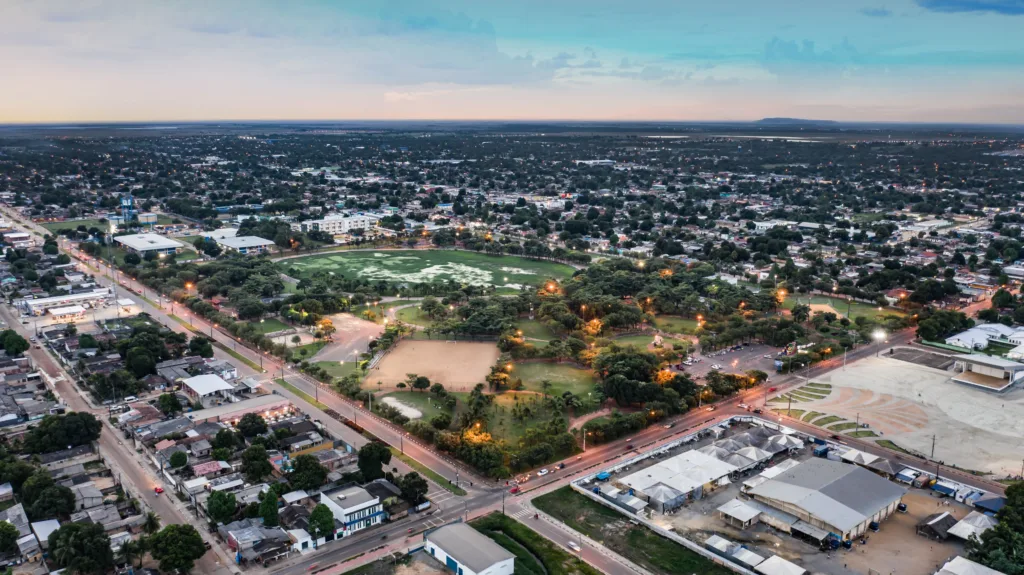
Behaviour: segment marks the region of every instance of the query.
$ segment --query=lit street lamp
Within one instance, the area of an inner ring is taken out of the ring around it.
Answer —
[[[876,342],[876,357],[880,356],[879,355],[880,347],[881,342],[885,339],[885,335],[886,335],[884,331],[879,329],[873,333],[873,337]]]

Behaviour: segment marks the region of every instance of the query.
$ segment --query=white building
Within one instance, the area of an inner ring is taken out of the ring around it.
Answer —
[[[48,312],[54,320],[63,322],[68,321],[73,322],[83,318],[86,312],[85,308],[79,305],[73,305],[69,306],[49,308]]]
[[[143,255],[148,253],[165,254],[176,254],[185,246],[182,243],[167,237],[157,234],[147,233],[141,234],[133,234],[114,237],[114,241],[122,245],[127,251]]]
[[[330,508],[336,521],[343,525],[340,537],[349,536],[363,529],[380,524],[383,520],[385,514],[379,499],[360,487],[351,487],[328,493],[321,493],[320,502]]]
[[[208,403],[219,397],[226,399],[230,396],[234,389],[234,387],[222,378],[216,375],[208,374],[189,378],[182,381],[182,389],[191,399],[201,401],[204,406],[208,407]]]
[[[52,308],[59,308],[74,305],[83,305],[87,304],[94,305],[104,302],[111,296],[111,290],[107,288],[97,288],[79,293],[42,298],[21,300],[17,305],[22,311],[38,316],[42,315]]]
[[[15,248],[25,248],[33,246],[34,242],[30,234],[22,232],[13,232],[11,233],[7,233],[3,235],[4,243],[12,246]]]
[[[945,339],[946,344],[964,348],[970,350],[977,350],[984,349],[993,340],[1009,344],[1018,345],[1024,344],[1024,329],[1010,327],[996,323],[989,323],[976,326]]]
[[[206,238],[216,241],[228,238],[233,238],[237,236],[238,232],[238,228],[223,228],[204,233]]]
[[[334,235],[345,234],[357,230],[368,230],[375,225],[376,219],[365,215],[358,215],[348,216],[341,214],[330,214],[319,220],[309,220],[297,223],[290,224],[291,230],[304,232],[313,231],[325,232]]]
[[[266,239],[255,236],[236,236],[214,240],[217,244],[227,251],[232,251],[246,255],[267,253],[274,242]]]
[[[465,523],[453,523],[428,533],[426,537],[425,549],[429,554],[458,575],[512,575],[514,568],[514,555],[484,535]]]

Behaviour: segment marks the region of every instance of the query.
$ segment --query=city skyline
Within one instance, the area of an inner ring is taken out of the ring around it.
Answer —
[[[423,3],[396,1],[368,4],[350,2],[246,3],[131,5],[122,2],[46,3],[18,2],[7,7],[0,28],[0,49],[7,64],[5,88],[0,95],[0,123],[354,119],[743,121],[778,116],[850,121],[909,122],[1024,123],[1024,48],[1016,37],[1024,18],[1024,2],[1017,0],[901,0],[824,6],[808,2],[706,4],[645,1],[623,5],[611,2]]]

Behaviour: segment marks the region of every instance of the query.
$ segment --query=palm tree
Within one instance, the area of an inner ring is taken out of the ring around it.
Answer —
[[[550,390],[554,384],[550,381],[546,379],[542,380],[540,384],[544,395],[548,395]]]
[[[158,531],[161,527],[159,515],[151,511],[146,514],[144,522],[142,526],[145,533],[152,535]]]
[[[143,554],[141,540],[137,542],[129,539],[122,544],[118,554],[122,561],[130,566],[135,559],[140,559],[140,566],[141,564],[141,559]]]

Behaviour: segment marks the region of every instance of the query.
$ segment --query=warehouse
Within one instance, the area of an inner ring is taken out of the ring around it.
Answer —
[[[84,304],[96,305],[104,302],[111,296],[111,290],[107,288],[95,288],[90,290],[50,297],[20,300],[17,305],[22,311],[37,316],[43,315],[50,309]]]
[[[863,534],[873,522],[880,522],[893,513],[906,492],[905,488],[890,482],[861,467],[828,460],[815,458],[801,463],[789,470],[751,489],[749,493],[754,500],[794,516],[814,528],[820,529],[839,539],[846,540]]]
[[[267,253],[274,244],[273,241],[255,236],[237,236],[214,240],[226,251],[231,251],[246,255],[250,255]]]
[[[738,470],[736,466],[699,451],[688,451],[676,456],[624,477],[618,483],[629,488],[632,494],[648,503],[656,510],[663,513],[681,506],[689,499],[699,499],[718,482]]]
[[[121,245],[127,251],[141,255],[152,253],[159,255],[168,255],[178,253],[185,246],[182,243],[159,234],[147,233],[141,234],[132,234],[114,237],[114,241]]]
[[[514,555],[472,527],[464,523],[454,523],[440,528],[427,534],[425,549],[430,555],[458,575],[511,575],[514,571]]]

